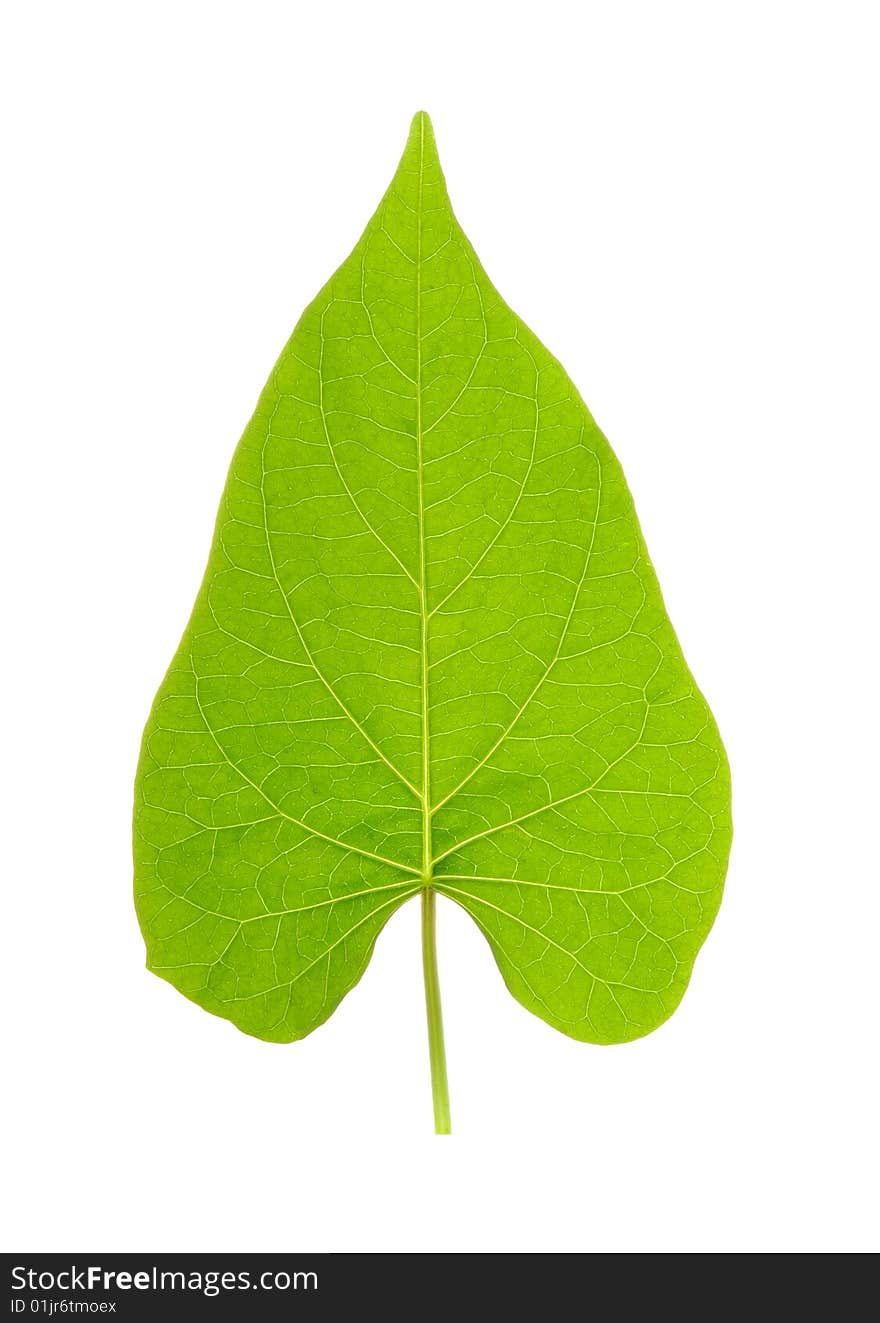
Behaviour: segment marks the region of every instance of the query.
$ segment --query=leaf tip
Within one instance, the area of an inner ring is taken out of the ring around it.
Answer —
[[[427,111],[421,109],[416,111],[412,118],[410,130],[411,134],[417,134],[421,135],[422,131],[433,133],[433,128],[430,117]]]
[[[443,174],[432,124],[429,114],[423,110],[417,110],[412,119],[408,137],[401,164],[406,174],[411,177],[417,176],[424,179],[426,184],[440,186],[441,193],[445,193]]]
[[[417,110],[412,119],[409,133],[408,146],[415,149],[422,156],[437,156],[436,142],[432,123],[429,114],[423,110]]]

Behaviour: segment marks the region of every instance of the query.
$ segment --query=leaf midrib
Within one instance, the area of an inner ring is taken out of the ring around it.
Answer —
[[[427,886],[433,871],[432,816],[430,808],[430,723],[429,692],[427,584],[423,463],[422,381],[421,308],[424,145],[424,130],[425,122],[423,114],[419,120],[419,163],[416,228],[416,431],[417,465],[418,531],[420,569],[419,580],[422,743],[422,866],[423,880]]]

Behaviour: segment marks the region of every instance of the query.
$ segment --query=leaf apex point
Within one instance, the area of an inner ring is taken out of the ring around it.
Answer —
[[[415,112],[412,119],[410,129],[410,138],[416,141],[423,137],[429,143],[434,143],[435,137],[431,117],[427,111],[420,109]]]

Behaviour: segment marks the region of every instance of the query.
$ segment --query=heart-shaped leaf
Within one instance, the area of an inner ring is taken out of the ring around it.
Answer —
[[[234,456],[206,572],[190,622],[147,722],[137,780],[135,820],[136,898],[151,968],[199,1004],[260,1038],[281,1042],[303,1037],[324,1021],[361,976],[383,924],[406,900],[422,895],[426,982],[438,1128],[449,1129],[434,942],[436,893],[464,907],[485,933],[509,989],[523,1005],[568,1035],[598,1044],[631,1040],[656,1028],[677,1006],[718,906],[731,836],[728,769],[717,729],[682,656],[660,594],[620,466],[561,366],[498,296],[452,214],[427,115],[418,114],[393,182],[355,249],[303,315],[274,370]]]

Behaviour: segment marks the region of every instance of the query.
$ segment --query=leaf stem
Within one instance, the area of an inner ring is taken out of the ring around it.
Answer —
[[[435,1127],[435,1132],[439,1134],[451,1134],[451,1118],[436,947],[436,894],[433,888],[426,886],[422,892],[422,948],[430,1060]]]

